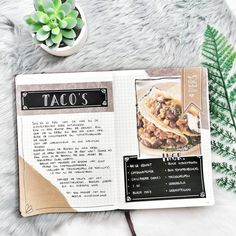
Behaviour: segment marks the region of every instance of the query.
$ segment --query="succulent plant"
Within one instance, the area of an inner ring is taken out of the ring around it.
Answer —
[[[76,9],[74,0],[68,0],[64,1],[60,0],[34,0],[35,12],[25,17],[25,20],[28,25],[33,33],[33,41],[37,43],[43,43],[50,48],[55,48],[67,46],[72,46],[75,40],[78,36],[83,25],[83,21],[80,17],[78,10]]]

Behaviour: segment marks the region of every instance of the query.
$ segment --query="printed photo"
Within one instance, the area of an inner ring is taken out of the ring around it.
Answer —
[[[181,77],[166,77],[162,78],[136,80],[137,112],[137,133],[138,137],[140,158],[149,158],[194,156],[202,154],[201,153],[200,111],[193,105],[189,106],[187,110],[183,111],[182,99]]]

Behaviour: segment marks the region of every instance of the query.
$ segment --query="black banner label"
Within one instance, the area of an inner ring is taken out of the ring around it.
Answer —
[[[97,88],[93,89],[83,89],[63,90],[59,90],[37,91],[21,91],[21,102],[22,100],[21,109],[24,110],[31,110],[54,109],[60,109],[77,108],[100,107],[108,107],[108,101],[107,88]]]
[[[124,159],[125,183],[126,195],[126,202],[152,200],[184,199],[189,198],[206,198],[203,176],[202,156],[196,157],[172,157],[149,159],[137,159],[137,156],[125,156]]]

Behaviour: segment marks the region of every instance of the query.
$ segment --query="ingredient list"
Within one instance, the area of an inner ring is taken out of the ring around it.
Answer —
[[[206,197],[202,169],[202,156],[196,157],[187,157],[144,159],[137,159],[137,156],[125,156],[124,159],[125,179],[126,195],[126,202],[150,200],[155,200],[180,199]]]

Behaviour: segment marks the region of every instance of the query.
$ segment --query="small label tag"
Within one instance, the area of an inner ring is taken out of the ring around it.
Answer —
[[[201,111],[201,79],[202,72],[201,68],[184,68],[183,70],[182,83],[182,95],[183,113],[184,113],[190,109],[195,109],[199,111]]]

